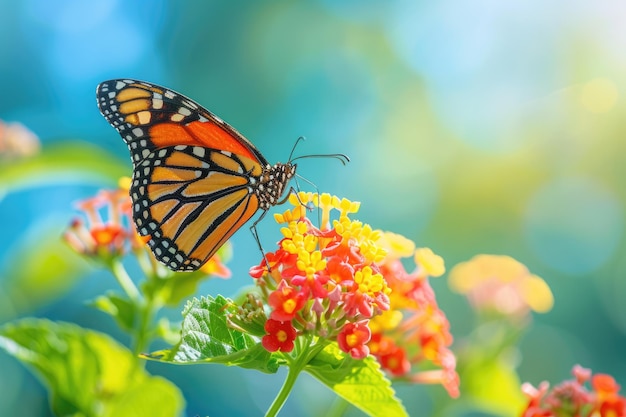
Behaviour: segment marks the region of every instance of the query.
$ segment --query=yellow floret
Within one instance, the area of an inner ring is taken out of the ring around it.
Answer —
[[[429,275],[433,277],[439,277],[445,273],[445,266],[443,258],[441,256],[437,255],[429,248],[420,248],[415,251],[415,255],[414,257],[416,264],[420,265],[425,271]]]

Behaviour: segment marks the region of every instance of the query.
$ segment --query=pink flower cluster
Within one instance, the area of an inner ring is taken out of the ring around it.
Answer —
[[[575,365],[572,371],[574,379],[565,381],[551,389],[547,381],[542,382],[537,389],[529,383],[522,384],[522,390],[528,398],[528,402],[520,417],[556,417],[563,416],[594,417],[626,417],[626,398],[619,395],[620,387],[610,375],[604,374],[592,374],[591,370]],[[590,381],[591,391],[584,385]]]

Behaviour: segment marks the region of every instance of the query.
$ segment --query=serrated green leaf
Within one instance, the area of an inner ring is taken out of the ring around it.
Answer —
[[[32,369],[49,389],[51,406],[55,415],[94,416],[130,415],[123,410],[133,409],[132,415],[139,417],[152,417],[156,415],[177,416],[184,406],[184,401],[177,387],[161,378],[151,376],[137,364],[137,359],[125,348],[106,335],[85,329],[69,323],[57,323],[46,320],[29,318],[4,325],[0,329],[0,347]],[[162,410],[168,410],[172,414],[165,414]]]
[[[395,395],[390,382],[381,370],[379,365],[374,358],[370,356],[362,360],[353,359],[341,351],[335,343],[331,343],[310,361],[305,370],[333,390],[336,394],[371,416],[381,417],[392,416],[408,416],[401,402]]]
[[[233,329],[227,325],[227,314],[234,306],[231,301],[219,295],[217,298],[207,297],[192,300],[188,302],[183,312],[184,317],[181,334],[181,341],[171,349],[154,352],[146,356],[146,358],[177,364],[208,363],[219,363],[231,366],[239,366],[244,368],[253,369],[268,373],[275,373],[279,366],[275,357],[264,349],[257,340],[248,335]]]
[[[135,307],[130,300],[114,293],[109,293],[105,295],[97,297],[91,304],[94,307],[112,316],[123,330],[131,331],[133,330],[136,316],[136,312]]]

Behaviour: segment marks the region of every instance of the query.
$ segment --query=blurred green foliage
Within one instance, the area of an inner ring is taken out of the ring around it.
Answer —
[[[131,352],[107,336],[66,323],[55,323],[47,320],[25,319],[0,327],[0,347],[29,366],[49,387],[51,407],[56,416],[109,416],[132,415],[136,416],[177,415],[185,405],[179,390],[170,382],[162,378],[148,375],[143,369],[136,366],[136,361]]]

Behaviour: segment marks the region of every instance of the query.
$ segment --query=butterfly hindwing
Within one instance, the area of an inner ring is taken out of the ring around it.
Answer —
[[[139,234],[150,237],[149,244],[157,259],[173,270],[196,270],[217,251],[219,247],[257,211],[259,203],[251,185],[250,171],[258,169],[258,164],[250,159],[222,151],[195,146],[177,145],[156,150],[147,155],[136,167],[130,192],[133,202],[133,216]]]

